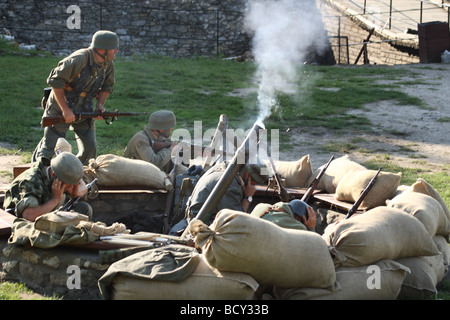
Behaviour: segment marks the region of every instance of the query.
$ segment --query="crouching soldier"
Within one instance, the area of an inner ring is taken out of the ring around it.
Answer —
[[[279,202],[273,205],[265,203],[260,203],[252,210],[251,215],[267,220],[283,228],[297,229],[302,230],[315,231],[316,219],[316,214],[313,208],[301,200],[295,199],[287,203],[285,202]]]
[[[45,166],[42,161],[38,161],[30,168],[17,177],[11,184],[5,193],[4,208],[6,211],[14,213],[17,217],[32,221],[42,215],[56,210],[64,204],[66,194],[82,198],[87,192],[86,185],[82,179],[83,175],[83,166],[80,160],[74,155],[68,152],[62,152],[51,160],[50,166]],[[86,202],[80,201],[72,207],[73,211],[86,215],[91,219],[93,211],[91,206]]]

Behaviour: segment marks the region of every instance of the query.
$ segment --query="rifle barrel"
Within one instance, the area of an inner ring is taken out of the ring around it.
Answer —
[[[360,195],[354,204],[350,209],[344,219],[347,219],[353,215],[358,209],[360,205],[364,199],[367,195],[374,184],[377,177],[381,171],[382,169],[382,167],[380,167],[376,174],[375,174],[366,187],[361,193]]]

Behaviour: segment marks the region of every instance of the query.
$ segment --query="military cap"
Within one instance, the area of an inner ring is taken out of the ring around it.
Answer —
[[[154,112],[150,115],[148,123],[148,127],[153,130],[165,130],[173,128],[176,126],[176,118],[173,112],[168,110],[160,110]]]
[[[77,157],[71,153],[67,152],[62,152],[52,159],[50,165],[57,178],[59,179],[64,183],[72,185],[77,185],[83,177],[84,170],[83,165]]]
[[[102,49],[109,50],[115,49],[119,47],[119,40],[117,35],[113,32],[106,30],[100,30],[95,33],[92,38],[91,45],[92,48]]]

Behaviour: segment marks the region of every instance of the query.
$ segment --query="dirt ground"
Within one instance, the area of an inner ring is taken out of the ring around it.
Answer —
[[[412,78],[405,75],[402,80],[411,82],[400,89],[408,94],[419,98],[426,103],[427,108],[420,108],[413,106],[398,106],[395,101],[383,101],[367,105],[364,110],[351,110],[352,114],[365,116],[371,120],[374,133],[349,133],[339,136],[334,135],[326,130],[313,134],[306,132],[300,132],[294,128],[290,131],[293,139],[293,149],[280,153],[279,160],[296,160],[307,154],[310,155],[311,163],[314,169],[327,162],[332,154],[337,158],[345,153],[331,152],[324,152],[323,146],[329,144],[352,143],[359,147],[348,152],[353,160],[363,162],[381,156],[387,161],[397,163],[403,167],[419,167],[426,171],[441,171],[447,169],[450,162],[450,105],[448,101],[448,94],[450,90],[449,74],[450,64],[415,64],[404,66],[391,66],[400,69],[408,68],[418,74]],[[3,172],[12,172],[14,166],[24,163],[22,157],[17,155],[0,156],[0,193],[11,181],[13,176]],[[8,147],[8,145],[0,142],[0,147]]]

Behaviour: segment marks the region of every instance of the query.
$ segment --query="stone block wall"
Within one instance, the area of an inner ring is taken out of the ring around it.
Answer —
[[[320,9],[323,21],[332,45],[332,49],[337,63],[346,64],[354,64],[363,46],[363,42],[367,39],[370,31],[366,25],[348,17],[332,6],[325,0],[319,0],[318,8]],[[417,47],[393,45],[389,40],[374,33],[370,38],[370,43],[367,44],[367,55],[370,64],[390,65],[403,64],[418,63],[419,59],[418,42]],[[360,55],[357,65],[364,64],[364,56]],[[348,46],[344,39],[340,37],[341,46],[339,46],[338,36],[347,37],[348,41]]]
[[[199,55],[206,56],[231,56],[240,55],[249,50],[250,40],[243,27],[245,0],[200,1],[188,0],[172,0],[158,1],[154,0],[138,1],[77,0],[66,2],[54,0],[23,0],[19,1],[9,0],[0,0],[0,27],[9,30],[18,41],[25,44],[34,44],[41,49],[62,54],[68,54],[80,48],[89,46],[93,33],[100,29],[112,30],[118,34],[120,41],[120,55],[147,54],[155,54],[173,57],[182,57]]]

